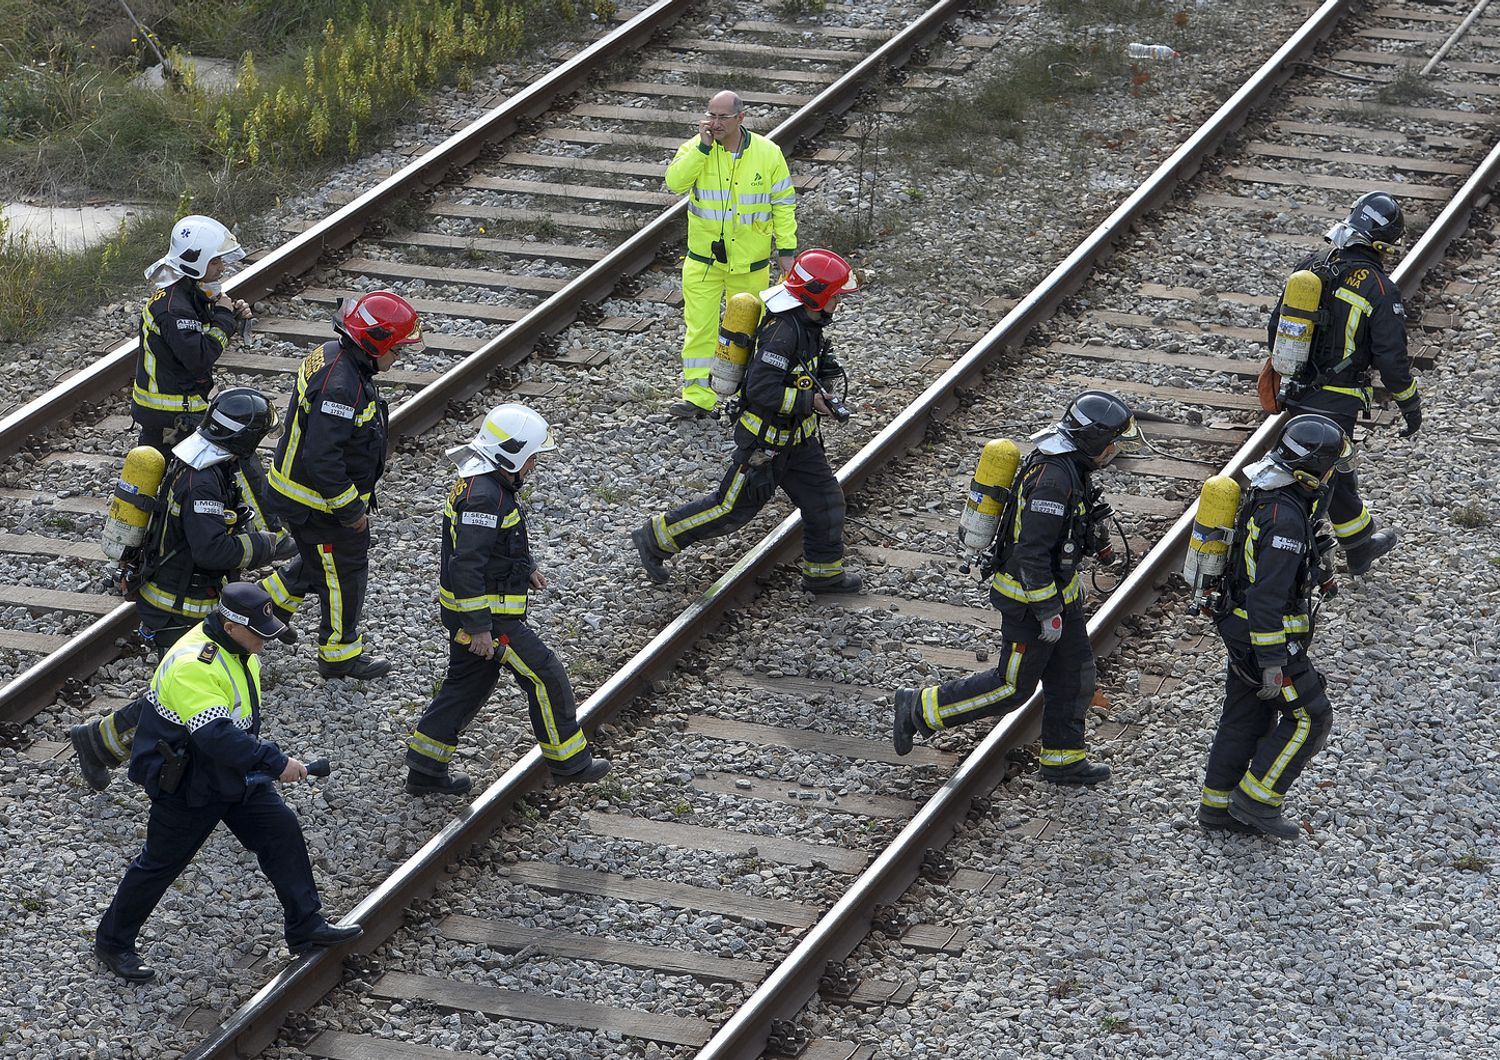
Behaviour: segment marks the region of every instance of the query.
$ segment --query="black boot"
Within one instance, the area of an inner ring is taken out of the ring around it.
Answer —
[[[893,742],[896,753],[902,756],[909,754],[913,748],[913,742],[918,729],[919,689],[903,688],[896,691],[893,722]]]
[[[130,982],[147,982],[155,976],[155,970],[144,964],[138,954],[133,950],[118,950],[108,949],[96,942],[95,953],[98,958],[112,973]]]
[[[649,580],[656,584],[664,584],[670,579],[670,575],[663,562],[664,556],[655,545],[650,525],[632,531],[631,538],[637,549],[641,563]]]
[[[1206,832],[1226,832],[1242,834],[1256,834],[1258,830],[1233,818],[1225,808],[1213,807],[1200,804],[1197,811],[1197,823]]]
[[[597,782],[610,772],[611,766],[609,760],[598,757],[594,757],[588,766],[578,772],[566,774],[551,773],[552,785],[579,784],[587,784]]]
[[[859,574],[843,571],[833,577],[814,578],[804,575],[801,580],[802,589],[816,594],[835,593],[856,594],[862,592],[862,579]]]
[[[337,926],[325,922],[321,926],[294,944],[289,941],[288,946],[293,955],[300,956],[314,949],[335,946],[355,938],[362,934],[362,926],[357,924]]]
[[[341,662],[330,662],[320,659],[317,665],[319,675],[326,680],[348,678],[360,680],[370,680],[384,677],[390,672],[392,664],[387,659],[360,654],[352,660]]]
[[[434,795],[464,795],[472,789],[472,780],[466,774],[446,771],[440,775],[409,769],[405,785],[406,793],[417,796]]]
[[[97,722],[72,726],[69,731],[70,740],[74,748],[82,776],[93,791],[103,791],[108,787],[111,777],[110,770],[115,764],[110,756],[98,749]]]
[[[1362,575],[1369,571],[1376,560],[1393,549],[1397,543],[1398,536],[1394,530],[1388,528],[1375,531],[1359,544],[1346,550],[1346,560],[1350,575]]]
[[[1041,765],[1038,772],[1040,777],[1052,783],[1062,785],[1071,785],[1094,786],[1108,779],[1111,773],[1108,766],[1083,759],[1063,766]]]
[[[1302,835],[1302,829],[1295,823],[1284,817],[1280,807],[1274,807],[1254,801],[1237,789],[1231,798],[1228,814],[1237,821],[1259,832],[1280,840],[1298,840]]]

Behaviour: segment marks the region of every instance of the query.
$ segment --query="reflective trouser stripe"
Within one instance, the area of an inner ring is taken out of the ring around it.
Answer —
[[[702,511],[670,525],[666,523],[664,514],[653,515],[651,525],[658,546],[669,555],[681,551],[675,540],[677,535],[724,516],[731,511],[747,479],[747,468],[742,464],[736,471],[728,489],[720,502]]]
[[[185,616],[197,620],[205,617],[215,608],[216,598],[200,598],[182,597],[179,607],[177,596],[164,592],[155,582],[146,582],[139,590],[140,598],[153,607],[167,613]]]
[[[939,686],[928,686],[921,689],[920,698],[923,720],[934,731],[945,728],[948,720],[989,707],[1015,695],[1018,675],[1025,651],[1025,645],[1015,644],[1005,664],[1005,683],[990,691],[942,706],[938,703]]]
[[[1205,806],[1218,809],[1227,809],[1230,801],[1231,792],[1227,790],[1210,788],[1206,786],[1202,788],[1201,802]]]
[[[282,579],[280,571],[275,570],[260,582],[260,586],[271,598],[274,605],[286,612],[295,612],[303,602],[305,596],[293,594],[287,587]]]
[[[765,266],[751,272],[735,273],[719,263],[705,264],[687,258],[684,262],[681,276],[685,330],[682,352],[682,394],[685,399],[704,409],[712,409],[718,399],[709,384],[709,380],[724,299],[739,293],[757,294],[769,287],[769,269]]]
[[[1292,760],[1305,744],[1311,729],[1311,717],[1305,709],[1298,708],[1291,712],[1296,721],[1296,726],[1290,738],[1262,777],[1257,778],[1247,770],[1240,782],[1239,787],[1244,794],[1259,802],[1272,806],[1281,806],[1284,797],[1274,790],[1274,786]]]
[[[1356,536],[1366,529],[1371,524],[1372,519],[1367,507],[1362,507],[1360,513],[1353,519],[1346,522],[1333,524],[1335,536],[1341,540]]]
[[[539,744],[545,759],[557,762],[566,761],[586,748],[586,739],[581,729],[566,741],[561,740],[556,724],[552,704],[545,681],[528,666],[514,651],[507,647],[501,662],[529,683],[533,689],[547,739]]]
[[[1042,746],[1039,757],[1039,761],[1041,765],[1058,767],[1082,761],[1086,758],[1086,751],[1082,749],[1049,749]]]
[[[117,763],[125,761],[130,755],[130,743],[133,736],[134,729],[121,733],[117,731],[113,714],[103,718],[99,724],[98,731],[102,742],[106,748],[115,759]]]
[[[414,731],[408,741],[407,747],[415,753],[431,760],[446,767],[456,751],[456,745],[445,744],[426,736],[419,731]]]
[[[350,641],[344,641],[346,613],[339,574],[332,551],[325,547],[319,547],[318,551],[328,595],[328,612],[327,621],[331,631],[328,641],[320,644],[318,650],[320,659],[330,662],[339,662],[353,659],[362,653],[362,635],[357,635]]]
[[[804,558],[800,562],[800,569],[803,576],[810,578],[831,578],[839,576],[843,570],[843,563],[842,558],[828,562],[815,563]]]

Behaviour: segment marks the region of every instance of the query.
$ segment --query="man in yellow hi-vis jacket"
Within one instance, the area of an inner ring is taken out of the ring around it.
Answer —
[[[776,144],[743,128],[746,110],[737,94],[726,90],[712,97],[696,135],[681,146],[665,171],[665,183],[672,192],[689,196],[688,243],[682,275],[685,326],[682,399],[671,407],[674,415],[690,419],[714,410],[716,397],[708,382],[723,299],[738,293],[758,293],[768,288],[773,234],[782,273],[787,272],[796,253],[795,192],[784,156]]]

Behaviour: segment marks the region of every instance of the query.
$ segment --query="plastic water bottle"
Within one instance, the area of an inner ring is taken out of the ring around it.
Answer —
[[[1132,42],[1127,45],[1127,56],[1133,59],[1164,60],[1172,60],[1180,57],[1179,53],[1169,46],[1160,44],[1148,44],[1136,42]]]

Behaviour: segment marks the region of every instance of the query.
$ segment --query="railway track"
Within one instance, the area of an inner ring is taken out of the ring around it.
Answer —
[[[805,605],[774,586],[750,603],[771,570],[795,549],[796,518],[783,521],[590,697],[582,713],[596,727],[648,692],[656,719],[622,739],[644,782],[636,799],[613,794],[586,817],[584,849],[546,857],[547,829],[505,834],[520,846],[474,848],[506,824],[506,810],[541,780],[540,755],[529,753],[350,914],[368,926],[362,950],[393,936],[378,958],[351,965],[351,984],[322,1011],[348,1018],[378,1002],[401,1039],[420,1037],[422,1020],[460,1011],[554,1026],[555,1040],[591,1057],[655,1042],[661,1055],[752,1056],[797,1045],[797,1027],[779,1024],[817,990],[861,1004],[900,1003],[908,983],[863,983],[835,965],[875,922],[913,948],[962,946],[961,931],[909,923],[887,908],[920,871],[947,876],[937,850],[963,814],[1008,771],[1004,755],[1029,739],[1035,708],[1010,717],[960,761],[957,740],[897,764],[886,737],[888,688],[839,682],[833,646],[882,655],[921,674],[979,666],[993,623],[941,571],[952,551],[934,547],[953,520],[918,516],[883,501],[857,515],[856,539],[873,587],[861,600],[816,601],[821,637],[777,657],[772,617]],[[1196,421],[1157,423],[1153,435],[1171,455],[1121,462],[1112,493],[1151,547],[1139,566],[1090,621],[1096,643],[1115,637],[1122,618],[1144,606],[1176,561],[1197,481],[1222,464],[1238,466],[1264,441],[1249,382],[1259,364],[1252,345],[1277,275],[1247,277],[1241,292],[1199,285],[1136,261],[1131,278],[1116,266],[1090,284],[1087,309],[1046,326],[1020,357],[1041,379],[998,378],[992,370],[1060,309],[1111,248],[1138,255],[1122,238],[1182,184],[1346,11],[1330,2],[1268,66],[1047,278],[965,351],[961,332],[941,375],[846,464],[841,475],[850,491],[881,473],[909,495],[949,493],[977,449],[966,432],[986,432],[996,418],[969,408],[952,421],[964,432],[890,468],[981,382],[989,403],[1029,411],[1003,426],[1017,436],[1087,382],[1133,394],[1147,411],[1194,409]],[[1201,227],[1207,246],[1228,216],[1242,227],[1288,217],[1313,234],[1373,179],[1340,171],[1369,159],[1300,170],[1273,137],[1310,135],[1286,118],[1261,128],[1217,171],[1199,180],[1174,223]],[[1423,159],[1401,155],[1396,144],[1446,149],[1454,166],[1400,189],[1428,206],[1423,241],[1397,274],[1409,291],[1421,282],[1494,178],[1484,142],[1452,130],[1394,139],[1376,126],[1367,152],[1399,175]],[[492,987],[507,965],[494,951],[652,969],[688,1016],[570,993],[564,975],[533,992]],[[345,974],[336,954],[324,954],[283,970],[194,1052],[201,1057],[251,1051],[271,1040],[286,1014],[318,999]],[[708,918],[760,959],[736,959],[704,935],[693,953],[618,936],[657,906]],[[330,1029],[298,1037],[310,1056],[432,1055],[411,1044],[374,1044],[360,1031]],[[745,674],[744,655],[699,647],[705,629],[722,620],[770,662]],[[1340,81],[1299,74],[1282,96],[1318,114]],[[943,630],[936,642],[903,652],[889,630],[891,617]],[[820,766],[792,779],[761,749],[777,747],[827,756]],[[447,948],[466,962],[445,975],[402,970],[401,960]],[[1452,129],[1491,124],[1480,114],[1428,107],[1410,120]],[[459,890],[516,914],[507,923],[456,911]],[[406,423],[419,424],[478,382],[470,378],[445,398],[413,399]],[[863,1046],[812,1041],[802,1056],[868,1056]],[[538,893],[564,894],[583,919],[549,918]],[[690,651],[696,675],[662,682],[671,663]],[[1381,17],[1422,24],[1427,8],[1384,9]],[[1360,70],[1390,70],[1389,55],[1377,59],[1333,58]],[[1288,209],[1274,197],[1285,187],[1317,190]],[[1328,135],[1359,147],[1357,116]],[[404,929],[413,900],[436,889],[418,918]],[[1481,99],[1484,71],[1469,70],[1466,92]],[[950,886],[990,885],[961,873],[947,878]],[[462,888],[440,884],[455,863]],[[1306,234],[1288,231],[1288,259]],[[739,821],[735,831],[690,823]],[[533,811],[551,811],[550,799],[532,799]]]

